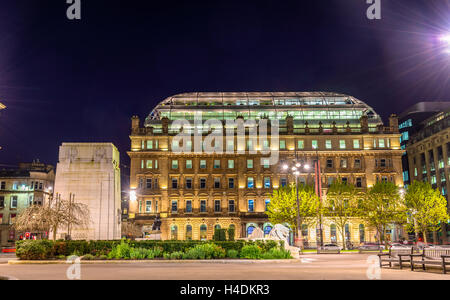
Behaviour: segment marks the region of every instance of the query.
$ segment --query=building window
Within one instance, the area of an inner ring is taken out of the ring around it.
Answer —
[[[230,169],[234,169],[234,160],[228,160],[228,168]]]
[[[202,240],[206,240],[207,238],[207,226],[203,224],[200,227],[200,239]]]
[[[6,182],[4,181],[3,180],[0,184],[0,190],[5,190],[6,188]]]
[[[186,228],[186,240],[192,240],[192,227],[191,225],[187,225]]]
[[[230,189],[234,189],[234,178],[229,178],[228,181],[228,188]]]
[[[312,140],[312,149],[318,149],[318,141],[316,140]]]
[[[271,186],[271,178],[269,177],[264,177],[264,188],[270,188]]]
[[[247,167],[248,169],[252,169],[253,167],[253,159],[248,159],[247,162]]]
[[[385,148],[385,140],[384,139],[380,139],[378,140],[379,144],[380,149],[381,148]]]
[[[342,177],[341,181],[342,179],[342,183],[347,184],[348,180],[346,177]]]
[[[270,203],[270,199],[265,199],[265,211],[268,211],[268,206]]]
[[[16,216],[16,214],[10,214],[10,224],[14,224]]]
[[[325,146],[326,144],[326,149],[332,149],[332,141],[330,140],[326,140]]]
[[[154,187],[156,190],[159,186],[158,185],[158,180],[156,177],[154,180]]]
[[[177,225],[172,225],[171,228],[171,239],[173,240],[177,240],[178,238],[178,234]]]
[[[147,143],[147,149],[153,149],[153,141],[152,140],[148,140]]]
[[[217,212],[221,212],[221,201],[219,200],[215,200],[214,205],[215,203],[214,207],[214,211]]]
[[[347,168],[347,160],[346,158],[342,158],[340,161],[340,167],[343,168]]]
[[[175,200],[172,201],[171,211],[175,213],[176,213],[178,208],[177,203],[177,201]]]
[[[228,209],[229,207],[229,212],[235,212],[235,204],[234,200],[229,200],[229,204]]]
[[[254,181],[253,177],[248,177],[247,180],[247,187],[250,188],[254,188]]]
[[[147,178],[146,181],[146,187],[147,189],[151,189],[152,187],[152,179],[151,178]]]
[[[172,169],[178,169],[178,160],[172,160]]]
[[[269,150],[269,141],[268,140],[264,140],[263,143],[262,149],[265,150]]]
[[[147,160],[146,163],[146,168],[148,169],[152,169],[153,167],[153,161],[151,160]]]
[[[333,160],[331,159],[327,159],[326,164],[326,168],[333,168]]]
[[[386,160],[385,159],[381,159],[380,162],[380,166],[382,167],[386,167]]]
[[[214,180],[214,188],[218,189],[219,187],[220,189],[220,181],[221,181],[219,177],[215,177]]]
[[[304,149],[304,140],[298,140],[297,143],[297,148],[300,149]]]
[[[340,146],[340,149],[346,149],[346,141],[344,140],[340,140],[339,142]]]
[[[248,212],[254,212],[254,200],[250,200],[252,199],[248,200]]]
[[[286,148],[286,141],[285,140],[281,140],[279,141],[280,149],[281,150],[285,150]]]
[[[330,238],[332,243],[336,243],[337,242],[336,225],[332,224],[331,226],[330,224]]]
[[[234,151],[234,140],[227,140],[227,150],[230,151]]]
[[[191,213],[192,211],[192,202],[191,200],[187,200],[186,203],[186,211],[187,213]]]
[[[200,203],[200,212],[204,213],[205,211],[206,213],[206,200],[201,200]]]
[[[146,213],[150,213],[151,211],[152,203],[153,202],[149,200],[147,201],[146,202],[146,206],[145,211]]]
[[[280,182],[281,180],[281,186],[283,187],[287,186],[287,178],[281,178]]]
[[[200,169],[206,169],[206,160],[200,160]]]
[[[172,140],[172,151],[177,151],[178,153],[179,149],[179,140]]]
[[[206,187],[206,178],[201,178],[200,181],[200,189],[205,189]]]
[[[0,208],[4,208],[5,203],[4,196],[0,196]]]
[[[3,214],[0,214],[0,225],[3,224]]]
[[[220,167],[220,160],[214,160],[214,169],[219,169]]]
[[[357,178],[356,179],[356,187],[361,188],[362,186],[362,179],[363,178],[359,177]]]
[[[177,189],[178,187],[178,179],[174,178],[172,180],[172,189]]]
[[[186,160],[186,169],[192,169],[192,160]]]
[[[186,189],[191,189],[192,187],[192,178],[186,178]]]
[[[354,167],[357,168],[361,168],[361,160],[359,159],[355,159],[354,162]]]
[[[353,148],[355,149],[359,149],[360,147],[360,143],[358,139],[354,139],[353,142]]]
[[[270,159],[266,158],[264,158],[263,161],[263,168],[267,169],[270,168]]]
[[[12,209],[16,209],[18,204],[18,197],[16,196],[11,196],[11,203],[10,208]]]

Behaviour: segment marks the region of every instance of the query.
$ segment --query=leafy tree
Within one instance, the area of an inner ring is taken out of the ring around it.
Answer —
[[[285,186],[273,191],[270,202],[267,209],[267,214],[271,223],[276,224],[280,224],[287,223],[295,228],[295,232],[298,232],[297,227],[297,191],[295,185]],[[299,202],[300,228],[301,225],[314,222],[317,218],[320,212],[320,202],[318,197],[315,193],[314,188],[311,186],[300,184],[298,188]]]
[[[410,225],[410,229],[414,228],[416,232],[422,232],[424,237],[424,242],[427,243],[427,232],[432,231],[439,231],[441,228],[439,223],[447,222],[450,217],[447,210],[447,200],[441,195],[439,190],[435,190],[428,182],[415,181],[407,188],[407,192],[405,196],[406,204],[409,212],[414,220],[414,224]]]
[[[327,198],[327,203],[325,209],[325,213],[328,218],[333,222],[341,235],[344,249],[346,248],[345,237],[345,226],[349,221],[353,217],[358,216],[359,211],[356,198],[357,194],[357,190],[354,186],[342,181],[343,180],[338,179],[331,184],[328,190],[326,198]]]
[[[374,227],[377,231],[378,241],[381,245],[382,241],[388,242],[385,239],[385,231],[388,225],[392,223],[398,223],[403,224],[406,220],[405,208],[406,209],[404,201],[400,195],[398,187],[393,182],[385,182],[377,182],[367,193],[365,199],[361,204],[360,215],[367,225]]]

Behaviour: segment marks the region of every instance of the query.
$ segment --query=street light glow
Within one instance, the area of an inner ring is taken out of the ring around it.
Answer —
[[[286,170],[288,169],[288,165],[284,164],[286,165],[283,165],[283,169]]]
[[[442,51],[445,53],[450,54],[450,34],[446,34],[439,37],[440,42],[442,42],[446,48]]]
[[[307,164],[303,167],[307,170],[309,170],[310,166]]]
[[[135,190],[131,190],[130,193],[130,200],[132,201],[136,201],[137,199],[136,192]]]

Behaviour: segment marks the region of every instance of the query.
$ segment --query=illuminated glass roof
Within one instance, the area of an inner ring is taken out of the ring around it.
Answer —
[[[157,123],[161,118],[166,117],[170,120],[184,119],[193,121],[195,113],[201,113],[202,119],[234,120],[239,116],[249,119],[258,119],[263,118],[285,120],[287,116],[292,116],[295,123],[300,123],[319,124],[317,123],[329,124],[334,121],[338,124],[359,124],[359,119],[364,115],[368,116],[370,126],[373,127],[382,123],[381,119],[370,106],[351,96],[342,94],[326,92],[248,92],[233,93],[185,93],[169,97],[159,103],[147,118],[145,123],[146,127]]]

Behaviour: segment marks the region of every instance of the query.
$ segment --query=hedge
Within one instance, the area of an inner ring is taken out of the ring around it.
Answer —
[[[112,250],[114,246],[120,244],[122,240],[106,241],[68,241],[32,240],[16,241],[16,255],[21,259],[26,260],[49,259],[64,257],[72,255],[82,256],[86,255],[101,256],[106,255]],[[244,246],[251,245],[257,245],[265,252],[280,245],[283,246],[282,244],[275,241],[244,241],[242,240],[234,241],[158,241],[144,240],[146,241],[128,241],[131,247],[136,248],[152,249],[156,247],[162,248],[164,253],[170,254],[177,252],[185,252],[189,249],[201,244],[212,243],[221,247],[227,252],[233,250],[239,253]]]

